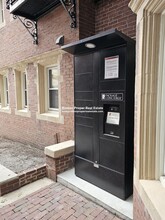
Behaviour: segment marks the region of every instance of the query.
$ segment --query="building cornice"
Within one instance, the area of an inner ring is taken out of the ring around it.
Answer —
[[[146,0],[131,0],[129,4],[129,6],[133,12],[137,14],[137,13],[141,6],[144,2]]]
[[[165,5],[165,0],[131,0],[129,4],[129,6],[133,12],[137,14],[140,9],[143,8],[141,9],[146,10],[152,13],[162,13],[162,9],[164,9]]]
[[[66,52],[60,49],[57,49],[47,52],[34,56],[28,58],[23,60],[21,60],[15,63],[9,64],[0,68],[0,74],[4,74],[10,69],[15,69],[19,70],[24,69],[27,65],[29,63],[41,63],[45,61],[46,60],[54,59],[54,57],[56,57],[60,55],[65,54]]]

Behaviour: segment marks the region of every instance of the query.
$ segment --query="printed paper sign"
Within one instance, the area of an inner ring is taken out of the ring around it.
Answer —
[[[119,76],[119,56],[114,56],[112,57],[106,57],[105,60],[105,72],[104,79],[109,79],[118,78]]]
[[[110,124],[119,125],[120,119],[120,113],[116,112],[107,112],[107,118],[106,123]]]

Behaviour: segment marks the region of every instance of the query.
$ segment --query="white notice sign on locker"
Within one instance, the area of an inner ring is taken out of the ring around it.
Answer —
[[[106,57],[105,60],[105,72],[104,79],[110,79],[119,78],[119,56],[114,56],[110,57]]]
[[[106,123],[110,124],[119,125],[120,119],[120,113],[118,112],[107,112],[107,116]]]

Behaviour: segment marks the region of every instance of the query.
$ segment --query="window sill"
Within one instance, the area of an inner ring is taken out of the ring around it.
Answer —
[[[165,176],[161,176],[160,179],[160,181],[163,187],[165,187]]]
[[[153,218],[154,219],[160,220],[164,219],[165,215],[164,200],[165,202],[165,189],[160,181],[148,180],[140,180],[140,185],[141,185],[143,190],[142,197],[146,206],[146,207]]]
[[[4,27],[5,25],[5,23],[1,23],[0,25],[0,29]]]
[[[24,117],[31,117],[31,112],[26,109],[21,109],[23,110],[15,110],[15,115],[18,115]]]
[[[11,114],[11,109],[8,107],[0,107],[0,112],[7,113]]]
[[[64,117],[58,113],[43,113],[41,114],[37,113],[36,117],[38,118],[36,119],[48,121],[56,123],[64,124]]]

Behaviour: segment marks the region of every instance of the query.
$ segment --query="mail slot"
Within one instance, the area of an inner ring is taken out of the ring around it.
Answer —
[[[74,88],[75,108],[82,107],[83,111],[75,112],[75,172],[77,176],[109,192],[124,200],[132,194],[133,182],[133,143],[134,121],[134,82],[135,50],[135,41],[116,30],[110,30],[110,31],[64,46],[63,49],[68,52],[74,54],[75,90]],[[89,42],[96,46],[92,49],[87,48],[86,44]],[[84,111],[87,107],[91,107],[91,111]],[[100,111],[93,111],[97,107]]]

